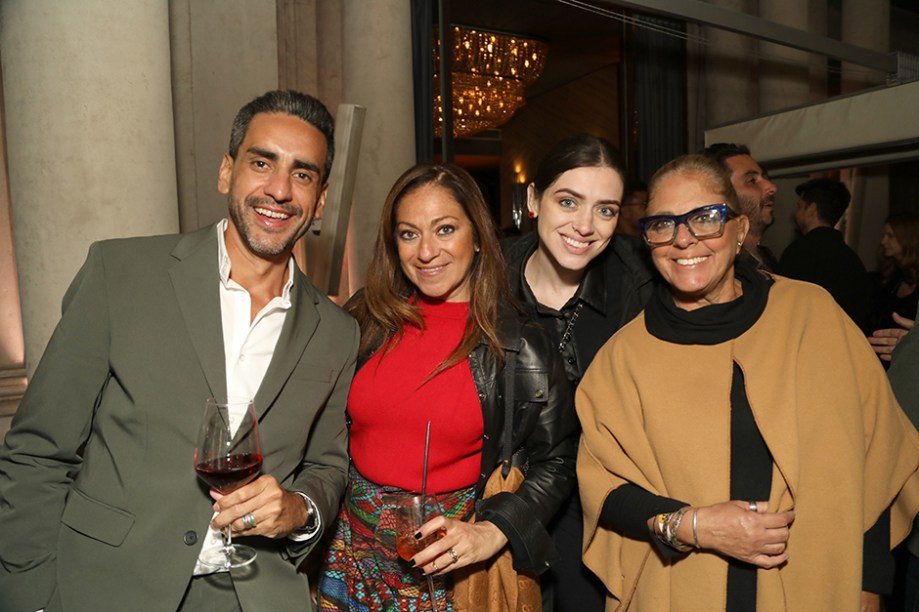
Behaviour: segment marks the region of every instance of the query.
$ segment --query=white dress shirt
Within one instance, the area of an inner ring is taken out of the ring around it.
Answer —
[[[230,397],[254,398],[269,366],[283,326],[287,312],[291,306],[290,298],[293,280],[295,261],[291,256],[288,266],[288,279],[280,296],[275,296],[250,322],[251,310],[251,297],[247,290],[230,278],[231,263],[227,252],[224,236],[228,222],[226,218],[218,222],[218,243],[219,285],[227,384],[226,395]],[[222,548],[223,540],[220,532],[209,526],[193,575],[213,574],[214,568],[203,564],[200,560],[204,553]],[[319,514],[311,500],[305,498],[315,518],[309,529],[293,533],[288,537],[297,541],[307,540],[319,533]],[[230,414],[231,427],[235,429],[242,418],[242,414]]]

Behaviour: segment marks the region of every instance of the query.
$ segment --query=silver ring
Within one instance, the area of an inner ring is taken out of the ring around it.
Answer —
[[[752,501],[748,502],[748,509],[752,512],[757,512],[758,510],[758,506],[756,501]]]
[[[450,556],[452,558],[452,562],[455,563],[458,561],[458,556],[455,551],[451,546],[447,551],[447,552]]]
[[[432,568],[434,571],[438,571],[438,568],[435,561],[432,561],[431,566],[432,564]]]
[[[249,512],[242,517],[242,521],[245,529],[253,529],[257,526],[257,522],[252,512]]]

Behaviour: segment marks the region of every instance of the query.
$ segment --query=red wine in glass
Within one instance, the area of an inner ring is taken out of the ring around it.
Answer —
[[[209,398],[206,403],[194,459],[194,467],[199,477],[209,486],[225,495],[256,479],[262,464],[262,452],[258,432],[258,424],[252,400],[231,398],[224,400]],[[224,541],[223,549],[216,551],[204,550],[198,560],[209,567],[227,569],[245,566],[254,561],[257,553],[251,547],[233,544],[230,526],[222,530]]]
[[[243,454],[220,457],[201,462],[194,466],[199,477],[212,488],[226,494],[251,482],[258,475],[262,462],[262,455],[254,453],[243,453]]]

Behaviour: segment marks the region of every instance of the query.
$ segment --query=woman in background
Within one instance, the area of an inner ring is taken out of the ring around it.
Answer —
[[[534,180],[528,187],[527,204],[530,218],[535,220],[537,230],[504,243],[511,286],[531,317],[543,324],[562,357],[572,394],[595,354],[610,336],[639,312],[651,293],[652,273],[645,254],[633,242],[613,237],[624,195],[625,170],[614,147],[604,139],[588,134],[578,134],[558,142],[539,164]],[[551,528],[562,559],[542,576],[546,607],[553,605],[555,612],[595,612],[604,609],[605,587],[582,563],[582,511],[576,490],[567,500]]]
[[[898,326],[893,317],[894,313],[909,319],[915,319],[919,305],[919,215],[904,213],[890,215],[885,221],[880,242],[881,258],[879,265],[879,286],[874,329],[892,328]]]
[[[407,610],[432,609],[424,574],[445,576],[437,582],[438,610],[452,610],[452,571],[491,558],[509,545],[515,570],[537,574],[556,558],[546,525],[573,488],[576,445],[576,420],[560,359],[541,328],[526,321],[510,306],[504,264],[489,211],[475,182],[464,170],[449,164],[422,164],[408,170],[396,181],[386,201],[364,290],[345,307],[358,320],[361,330],[360,357],[349,397],[351,471],[349,485],[319,582],[320,610]],[[393,510],[386,502],[387,494],[422,490],[426,423],[431,422],[427,491],[437,493],[445,516],[432,519],[420,529],[425,537],[443,528],[444,536],[417,553],[409,563],[399,560],[393,545],[380,538]],[[485,480],[501,462],[500,451],[504,434],[511,433],[515,460],[526,466],[526,479],[518,490],[481,500]],[[513,423],[505,423],[505,369],[515,362]],[[476,523],[463,522],[475,510]]]
[[[723,166],[703,156],[689,155],[666,164],[651,180],[648,216],[641,221],[643,237],[652,249],[652,261],[666,283],[656,289],[642,314],[616,334],[598,353],[577,391],[577,410],[584,431],[577,464],[585,513],[586,563],[602,578],[612,596],[608,609],[643,611],[701,611],[880,610],[880,593],[889,590],[892,578],[891,548],[907,534],[919,504],[919,435],[897,405],[883,371],[861,332],[828,294],[810,284],[770,275],[739,256],[749,224]]]

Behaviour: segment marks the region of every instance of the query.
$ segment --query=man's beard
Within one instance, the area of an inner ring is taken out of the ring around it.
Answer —
[[[263,257],[276,257],[291,250],[294,244],[300,236],[295,234],[287,237],[287,239],[280,243],[270,240],[260,240],[255,237],[243,214],[245,208],[253,208],[264,202],[276,208],[276,203],[262,198],[248,197],[243,205],[231,195],[228,195],[228,209],[231,220],[245,243],[254,254]],[[297,211],[284,209],[284,212],[288,213],[295,217],[299,214]]]
[[[769,201],[768,199],[759,201],[748,196],[738,194],[738,199],[741,212],[747,216],[750,222],[751,227],[756,234],[761,234],[763,230],[771,224],[766,222],[764,218],[762,206],[764,202]]]

